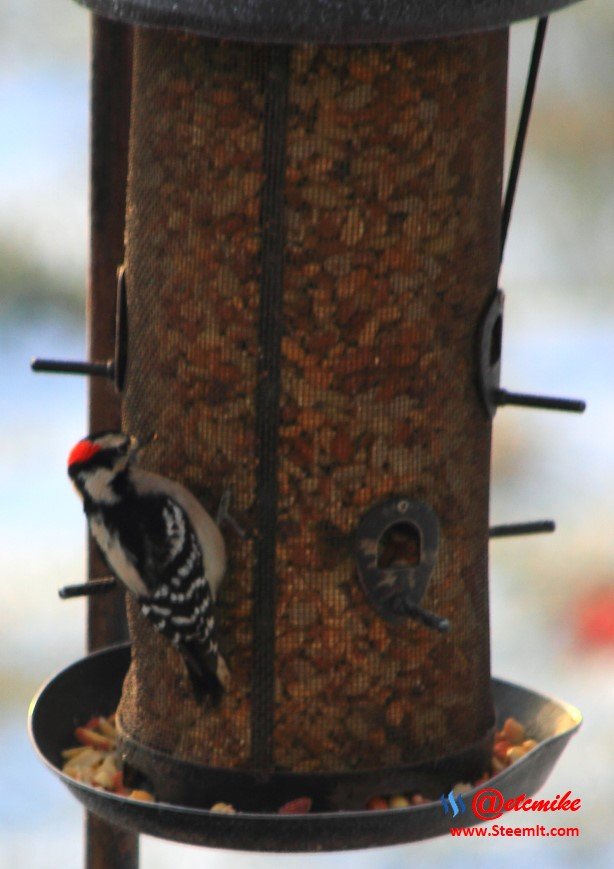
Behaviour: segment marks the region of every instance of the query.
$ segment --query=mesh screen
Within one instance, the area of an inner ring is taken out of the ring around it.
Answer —
[[[261,54],[259,50],[216,45],[175,34],[146,30],[136,33],[127,222],[129,353],[124,410],[124,430],[141,435],[155,431],[159,438],[147,453],[148,466],[183,482],[214,512],[225,489],[232,489],[232,509],[237,519],[248,528],[254,504],[256,458],[254,396],[257,374],[260,259],[259,190],[262,184],[262,121]],[[121,707],[122,725],[144,743],[216,765],[247,763],[250,751],[250,707],[252,544],[233,537],[230,542],[231,565],[219,606],[220,645],[231,663],[234,684],[218,715],[206,714],[193,699],[181,659],[130,606],[130,617],[136,652]]]
[[[475,329],[497,275],[507,44],[504,32],[436,42],[376,48],[300,48],[290,51],[282,118],[265,111],[272,56],[265,48],[212,43],[174,33],[139,31],[136,40],[127,235],[130,340],[123,426],[133,434],[160,434],[147,456],[148,466],[184,481],[213,510],[224,489],[232,488],[236,516],[252,534],[251,542],[228,536],[231,564],[219,601],[220,639],[233,675],[232,687],[216,711],[195,704],[179,658],[130,607],[135,652],[120,708],[122,727],[137,740],[188,760],[229,767],[262,765],[252,750],[252,729],[276,768],[300,771],[365,769],[445,756],[483,738],[494,719],[490,695],[487,571],[490,424],[476,394]],[[413,622],[393,626],[376,615],[358,582],[350,546],[353,534],[366,510],[395,493],[429,503],[439,518],[442,535],[438,561],[423,603],[453,623],[445,637]],[[278,414],[269,449],[276,448],[274,572],[266,586],[274,624],[252,623],[252,603],[261,591],[263,504],[256,482],[262,449],[258,383],[272,374],[262,366],[263,267],[268,269],[266,208],[265,145],[269,123],[284,124],[283,185],[283,297],[274,314],[281,322],[281,344],[269,358],[278,375]],[[262,677],[260,631],[274,639],[274,661]],[[262,679],[272,683],[274,706],[263,714]]]
[[[491,724],[488,673],[487,542],[490,430],[474,388],[474,331],[496,273],[499,181],[489,154],[500,154],[503,37],[497,35],[390,48],[302,50],[294,54],[289,93],[286,184],[287,256],[285,275],[278,563],[276,758],[279,765],[308,770],[389,765],[440,755],[474,741]],[[354,564],[348,543],[366,509],[395,492],[429,503],[438,515],[442,530],[439,558],[424,604],[451,619],[453,629],[446,638],[413,622],[393,627],[379,619],[356,582]]]

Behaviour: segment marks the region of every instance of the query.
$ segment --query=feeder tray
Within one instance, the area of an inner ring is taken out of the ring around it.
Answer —
[[[70,744],[74,727],[88,719],[92,714],[114,709],[120,698],[122,684],[130,662],[130,644],[122,644],[92,654],[74,663],[53,677],[41,689],[31,705],[29,725],[31,739],[43,761],[69,788],[88,810],[117,825],[139,832],[184,843],[237,850],[302,852],[343,850],[385,846],[416,841],[445,834],[450,826],[450,816],[445,814],[439,801],[407,808],[381,811],[344,811],[294,815],[248,812],[225,815],[202,809],[164,803],[142,803],[76,782],[61,772],[61,751]],[[500,790],[505,800],[523,794],[532,795],[543,785],[570,738],[579,729],[581,718],[579,711],[571,706],[502,680],[492,679],[492,686],[498,727],[510,716],[519,718],[538,742],[537,747],[488,782],[488,786]],[[454,819],[454,826],[472,826],[477,820],[470,811]],[[469,801],[476,788],[466,793]]]

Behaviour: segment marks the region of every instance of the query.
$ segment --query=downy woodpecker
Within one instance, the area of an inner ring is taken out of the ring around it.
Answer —
[[[81,498],[90,529],[111,572],[139,600],[141,611],[157,631],[164,635],[183,656],[197,696],[207,693],[217,703],[229,680],[228,669],[215,640],[214,600],[226,566],[225,545],[218,526],[193,495],[177,482],[139,468],[134,461],[143,445],[137,439],[118,432],[103,432],[90,435],[77,443],[68,456],[68,474]]]

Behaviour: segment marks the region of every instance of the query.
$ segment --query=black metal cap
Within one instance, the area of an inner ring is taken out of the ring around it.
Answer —
[[[505,27],[518,20],[543,15],[569,5],[577,0],[302,0],[295,2],[288,0],[76,0],[105,17],[132,24],[176,28],[191,31],[210,37],[252,42],[275,43],[364,44],[396,42],[456,35]]]

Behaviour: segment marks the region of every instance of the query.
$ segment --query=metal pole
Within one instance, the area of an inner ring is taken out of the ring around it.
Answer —
[[[124,258],[124,230],[131,79],[132,29],[93,15],[92,26],[91,142],[90,206],[91,210],[90,269],[87,315],[89,358],[93,360],[114,358],[116,310],[116,273]],[[111,825],[88,813],[86,817],[86,869],[136,869],[138,865],[138,836]],[[118,589],[107,594],[90,597],[88,604],[88,651],[127,639],[127,631],[123,595]],[[110,379],[92,378],[89,387],[89,431],[121,428],[120,402]],[[89,556],[89,576],[96,579],[108,573],[90,539]]]

